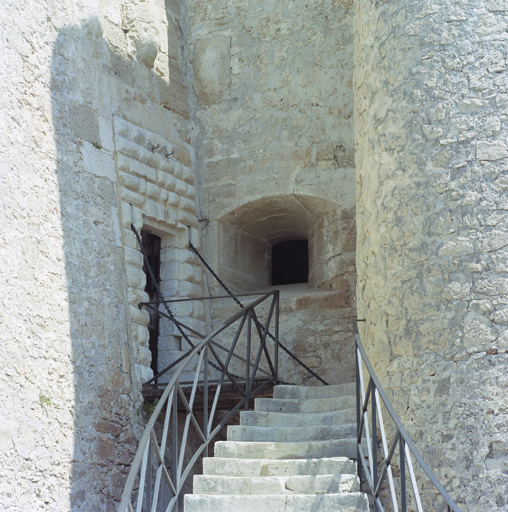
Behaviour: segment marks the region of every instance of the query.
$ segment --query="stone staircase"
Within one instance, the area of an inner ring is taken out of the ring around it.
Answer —
[[[228,441],[216,442],[215,457],[203,459],[204,475],[194,476],[194,494],[185,496],[184,512],[367,512],[369,508],[367,496],[359,491],[359,483],[356,473],[356,464],[352,459],[356,457],[355,436],[355,384],[347,384],[325,387],[277,386],[274,390],[274,398],[260,398],[255,400],[255,410],[241,412],[240,426],[228,426]]]

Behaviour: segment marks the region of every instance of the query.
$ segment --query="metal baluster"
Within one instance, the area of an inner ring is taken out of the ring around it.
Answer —
[[[276,300],[275,315],[275,329],[274,352],[274,356],[275,378],[275,385],[278,381],[278,357],[279,335],[279,291],[276,291],[274,300]]]
[[[371,406],[372,422],[372,467],[373,489],[376,489],[378,481],[377,454],[377,427],[376,423],[377,419],[376,405],[375,394],[376,389],[374,385],[372,388],[371,400],[372,402]],[[376,500],[377,496],[374,496],[374,510],[377,510]]]
[[[357,455],[357,471],[358,477],[360,481],[360,488],[362,483],[362,465],[360,462],[360,453],[361,433],[360,429],[361,413],[361,393],[360,382],[359,353],[355,340],[355,362],[356,384],[356,423],[357,427],[356,429],[357,435],[356,439]]]
[[[204,391],[203,404],[203,433],[206,439],[206,446],[204,450],[204,457],[208,457],[209,449],[208,440],[209,442],[208,429],[208,369],[208,346],[205,346],[203,350],[204,350],[204,366],[203,364],[204,372],[204,385],[203,393]]]
[[[246,381],[245,385],[246,389],[246,395],[249,396],[251,391],[250,382],[250,368],[251,346],[251,325],[252,317],[250,307],[248,311],[247,326],[247,349],[246,358],[247,362],[246,367]],[[247,400],[245,404],[245,409],[248,410],[249,408],[249,401]]]
[[[138,499],[137,504],[136,512],[142,512],[143,506],[144,495],[146,479],[146,472],[147,462],[149,450],[149,441],[143,453],[142,465],[140,474],[139,483]]]
[[[405,443],[401,434],[400,436],[399,446],[400,454],[400,468],[401,490],[401,512],[407,512],[407,500],[406,487],[405,464]]]
[[[146,510],[150,510],[152,502],[152,463],[152,455],[153,447],[151,442],[149,440],[148,445],[147,470],[146,477],[146,482],[147,488],[146,495],[148,505]]]
[[[178,497],[180,489],[180,479],[178,473],[178,452],[179,454],[178,445],[178,412],[177,408],[178,404],[178,399],[177,394],[175,391],[173,394],[173,401],[172,405],[173,409],[173,449],[172,458],[173,480],[175,488],[177,492],[175,498],[173,512],[178,512]]]

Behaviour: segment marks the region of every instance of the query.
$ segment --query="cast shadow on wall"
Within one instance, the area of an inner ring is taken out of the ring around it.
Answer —
[[[142,424],[138,411],[141,404],[139,383],[132,378],[127,317],[129,307],[123,267],[124,263],[118,227],[118,203],[113,141],[113,115],[119,115],[135,122],[148,122],[142,119],[145,105],[152,103],[171,111],[184,120],[188,117],[188,103],[180,85],[170,86],[154,71],[129,57],[127,53],[107,42],[98,18],[91,18],[78,27],[68,27],[60,31],[54,49],[51,72],[51,89],[53,120],[58,158],[57,176],[59,189],[65,259],[75,393],[74,413],[74,441],[71,486],[71,511],[116,511],[128,470],[134,455]],[[119,38],[122,31],[116,26]]]

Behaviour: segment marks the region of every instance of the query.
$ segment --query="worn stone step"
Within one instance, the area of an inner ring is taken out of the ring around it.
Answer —
[[[314,399],[289,399],[261,398],[255,399],[255,411],[277,412],[296,413],[317,413],[335,411],[356,407],[356,400],[355,395],[347,395],[339,397],[320,398]]]
[[[193,490],[194,494],[230,494],[261,495],[268,494],[272,495],[283,494],[326,494],[359,491],[359,478],[353,474],[331,474],[329,475],[309,475],[270,477],[250,477],[234,476],[200,475],[194,476]]]
[[[345,438],[347,439],[301,442],[254,442],[232,441],[220,441],[215,444],[215,456],[220,457],[243,458],[253,459],[257,458],[264,459],[287,459],[333,457],[341,457],[356,458],[356,445],[355,438]]]
[[[340,512],[369,512],[368,500],[365,493],[352,493],[328,494],[258,495],[218,495],[186,494],[184,500],[184,512]]]
[[[240,416],[240,424],[247,426],[272,427],[280,426],[295,427],[301,427],[311,425],[320,425],[324,426],[331,425],[339,425],[345,423],[350,423],[356,421],[356,408],[349,408],[338,411],[315,413],[299,413],[299,414],[280,412],[252,411],[241,411]]]
[[[355,395],[356,391],[356,383],[348,383],[344,384],[323,386],[307,386],[285,385],[279,385],[274,387],[274,391],[273,398],[296,399],[302,400],[303,399],[332,398],[347,395]]]
[[[206,475],[224,475],[254,477],[312,475],[347,474],[357,474],[356,463],[351,459],[344,457],[293,459],[276,460],[270,459],[251,459],[208,457],[203,459],[203,473]]]
[[[328,426],[316,426],[312,424],[308,426],[296,427],[284,427],[280,426],[274,427],[263,427],[236,425],[228,426],[227,431],[227,439],[230,441],[259,441],[282,442],[298,442],[337,439],[343,439],[349,437],[354,437],[356,432],[356,424],[347,424]]]

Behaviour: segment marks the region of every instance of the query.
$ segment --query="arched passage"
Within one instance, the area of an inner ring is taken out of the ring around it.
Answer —
[[[272,284],[271,256],[273,247],[283,242],[295,240],[308,240],[308,283],[314,287],[324,286],[336,289],[333,279],[345,272],[344,257],[354,262],[354,220],[336,203],[316,196],[289,194],[262,198],[243,204],[219,218],[216,227],[216,247],[219,266],[226,277],[239,289],[252,289],[261,288]]]

